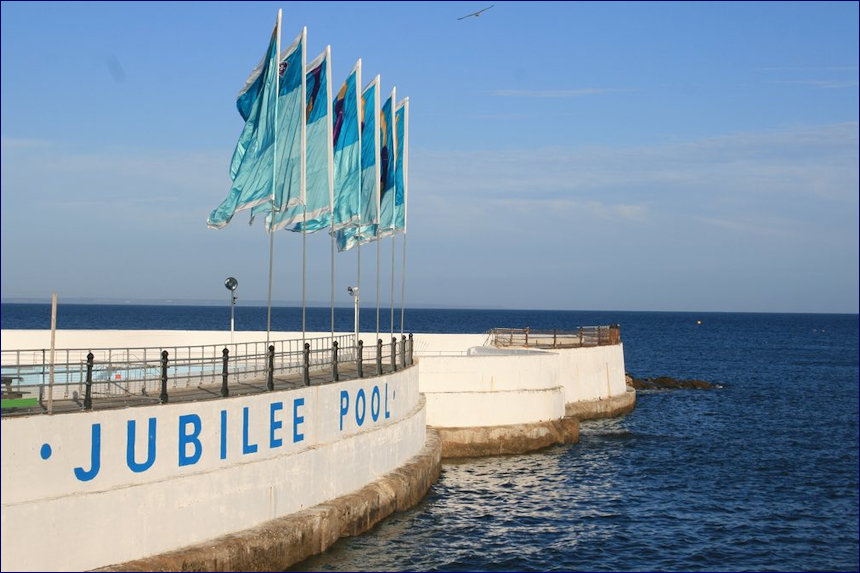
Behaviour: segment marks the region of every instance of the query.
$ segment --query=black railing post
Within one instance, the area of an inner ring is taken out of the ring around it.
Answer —
[[[356,362],[357,372],[357,378],[363,378],[363,341],[358,339],[357,348],[357,358]]]
[[[332,361],[331,365],[332,369],[332,380],[336,382],[339,381],[338,364],[338,343],[335,339],[332,343]]]
[[[87,356],[86,388],[85,390],[84,405],[84,410],[92,410],[92,396],[91,392],[92,380],[92,374],[94,362],[94,356],[92,352],[89,352]]]
[[[303,358],[303,381],[305,386],[310,386],[310,376],[309,372],[310,364],[310,343],[304,343]]]
[[[222,351],[222,378],[221,393],[220,391],[222,397],[229,397],[228,378],[228,370],[229,354],[229,350],[226,346]]]
[[[396,357],[396,344],[397,342],[396,337],[392,337],[391,342],[391,353],[390,357],[391,369],[392,372],[396,372],[397,368]]]
[[[274,383],[273,378],[274,364],[275,346],[271,344],[268,348],[268,361],[267,384],[267,391],[274,391]]]
[[[407,340],[405,335],[401,335],[401,368],[406,368],[406,350]]]
[[[557,328],[554,328],[553,331],[553,348],[556,348],[557,346]]]
[[[376,361],[376,365],[377,375],[382,375],[382,339],[377,339]]]
[[[528,347],[529,345],[529,334],[530,328],[527,326],[525,329],[525,346]]]
[[[408,358],[408,362],[409,366],[414,364],[413,358],[413,348],[414,342],[413,335],[411,332],[408,337],[409,345]]]
[[[167,383],[168,381],[168,351],[164,350],[161,354],[162,375],[161,386],[161,392],[159,398],[162,404],[168,403]]]

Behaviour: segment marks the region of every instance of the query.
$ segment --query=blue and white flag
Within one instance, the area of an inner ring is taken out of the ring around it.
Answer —
[[[378,236],[382,237],[392,233],[395,227],[395,174],[396,142],[394,135],[394,112],[396,88],[392,88],[391,95],[382,106],[380,116],[380,202]]]
[[[337,230],[337,246],[339,251],[347,250],[360,243],[365,243],[376,239],[376,229],[379,218],[380,146],[379,118],[380,114],[380,98],[379,89],[380,77],[376,76],[362,91],[361,116],[361,184],[360,225]]]
[[[267,223],[271,224],[271,213],[282,213],[286,209],[304,204],[305,198],[305,135],[304,108],[306,47],[306,27],[288,48],[281,53],[279,60],[279,84],[278,99],[276,161],[274,192],[271,203],[258,205],[252,209],[252,220],[257,215],[267,216]]]
[[[408,132],[409,110],[409,99],[405,98],[397,105],[395,115],[395,146],[396,152],[395,175],[394,226],[396,232],[406,233],[406,213],[408,181]]]
[[[361,101],[359,90],[361,83],[361,60],[358,60],[333,102],[333,149],[334,171],[334,189],[332,211],[333,215],[332,230],[359,224],[361,188],[361,142],[360,133]]]
[[[306,121],[306,172],[305,205],[295,205],[275,215],[272,230],[285,229],[296,232],[314,232],[329,227],[331,223],[331,209],[333,190],[332,103],[331,92],[330,45],[312,62],[306,68],[306,100],[304,116]]]
[[[245,122],[231,161],[230,174],[232,181],[231,189],[224,201],[210,213],[206,224],[211,228],[221,229],[229,223],[236,211],[270,204],[273,196],[273,171],[275,162],[278,104],[276,95],[278,88],[278,49],[280,34],[280,12],[266,54],[251,74],[237,97],[237,107]]]

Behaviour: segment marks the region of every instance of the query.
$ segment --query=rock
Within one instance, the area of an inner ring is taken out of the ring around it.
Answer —
[[[706,381],[693,379],[678,379],[667,376],[639,379],[627,373],[626,376],[627,385],[637,389],[649,390],[654,389],[711,389],[721,387]]]

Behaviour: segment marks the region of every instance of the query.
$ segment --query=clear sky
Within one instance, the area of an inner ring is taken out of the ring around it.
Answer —
[[[477,18],[457,19],[493,2],[479,2],[2,3],[2,122],[2,248],[0,267],[3,299],[95,298],[124,300],[227,301],[224,278],[238,277],[240,303],[266,299],[269,243],[263,227],[240,212],[223,231],[206,229],[206,217],[230,189],[228,167],[242,123],[235,106],[235,96],[266,49],[278,8],[284,8],[282,45],[308,26],[309,60],[330,43],[335,87],[361,57],[365,81],[380,73],[384,94],[394,87],[411,101],[407,304],[415,306],[498,307],[529,309],[858,312],[858,52],[858,3],[587,3],[500,2]],[[301,301],[301,235],[281,231],[275,238],[275,301]],[[326,234],[308,236],[308,301],[329,301],[329,242]],[[355,252],[336,257],[336,305],[351,305],[345,286],[356,282]],[[362,248],[362,298],[366,304],[376,296],[376,247]],[[391,277],[391,240],[381,244],[381,297],[388,302]],[[399,301],[402,238],[398,238],[396,289]]]

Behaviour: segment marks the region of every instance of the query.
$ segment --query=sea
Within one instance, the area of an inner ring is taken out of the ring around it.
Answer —
[[[331,549],[290,569],[297,571],[859,571],[860,511],[858,507],[860,432],[860,345],[857,314],[797,314],[439,309],[405,309],[404,333],[479,333],[495,327],[570,330],[579,326],[620,324],[626,371],[640,378],[664,375],[705,380],[717,386],[710,390],[638,391],[635,411],[621,418],[582,422],[579,442],[524,455],[445,460],[439,481],[415,508],[389,516],[365,535],[339,540]],[[229,308],[191,306],[59,305],[58,329],[229,329]],[[2,329],[50,327],[50,305],[3,304],[0,313]],[[236,330],[265,330],[266,308],[236,307]],[[302,309],[273,308],[272,330],[301,330]],[[307,331],[328,331],[331,325],[330,309],[313,308],[306,311]],[[381,330],[400,333],[400,311],[381,310]],[[353,309],[344,307],[335,312],[335,330],[352,331]],[[362,332],[376,329],[376,309],[361,309]]]

